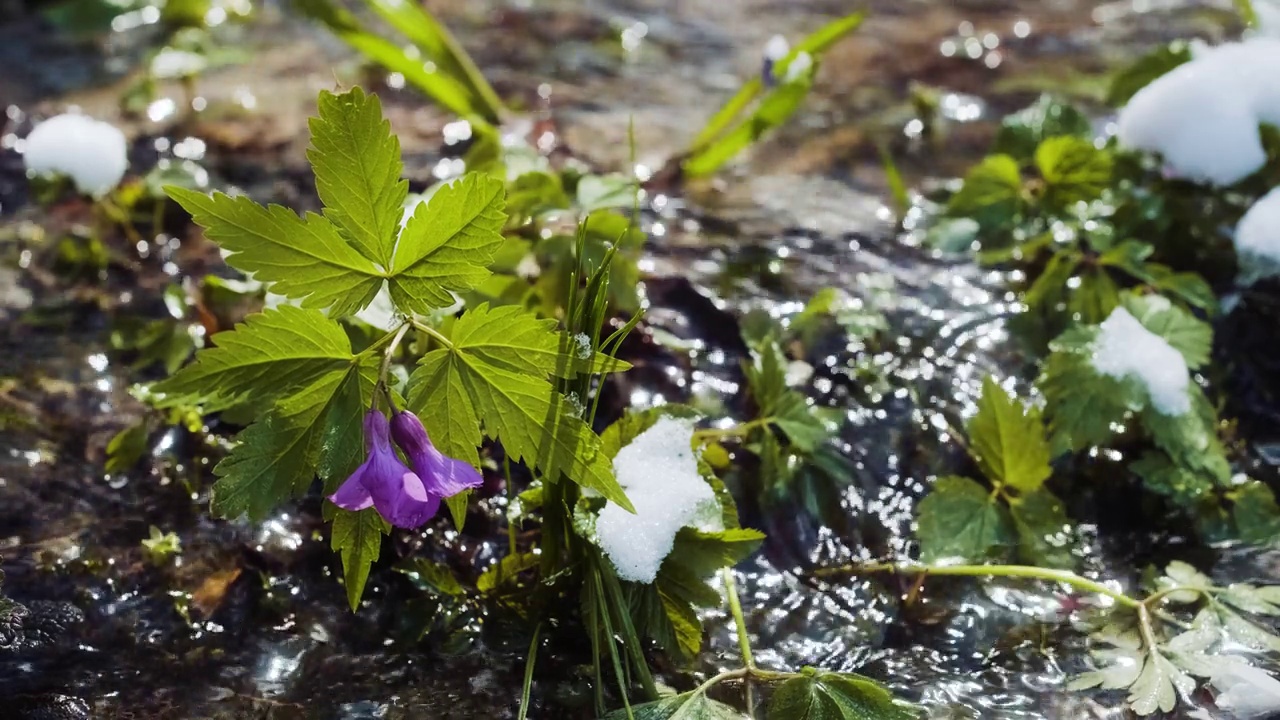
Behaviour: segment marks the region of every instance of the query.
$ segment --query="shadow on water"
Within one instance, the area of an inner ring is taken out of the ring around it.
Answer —
[[[958,174],[987,148],[995,119],[1050,87],[1090,97],[1090,75],[1171,37],[1220,32],[1214,10],[1191,0],[1140,13],[1140,3],[876,0],[865,28],[830,54],[815,96],[802,116],[730,172],[679,197],[654,196],[645,215],[647,322],[625,348],[636,369],[607,390],[609,406],[693,399],[742,416],[739,318],[753,312],[787,315],[822,287],[840,287],[886,312],[891,330],[875,341],[825,341],[810,348],[808,390],[818,403],[848,411],[840,452],[853,464],[854,480],[825,525],[742,498],[744,521],[770,532],[765,551],[739,569],[760,662],[785,668],[809,664],[876,675],[939,718],[1119,718],[1118,697],[1064,692],[1065,677],[1081,668],[1082,642],[1055,623],[1063,598],[1006,587],[940,583],[930,604],[901,605],[897,582],[818,583],[803,568],[908,549],[914,505],[932,476],[967,468],[951,433],[990,371],[1027,378],[1027,369],[1004,325],[1012,301],[998,275],[936,256],[895,228],[874,140],[886,137],[912,182]],[[112,360],[108,337],[118,314],[161,316],[163,286],[218,268],[216,254],[179,236],[111,265],[89,282],[70,282],[41,268],[36,213],[13,144],[37,117],[74,103],[103,118],[119,118],[119,98],[156,33],[146,26],[75,41],[54,32],[32,3],[0,4],[0,104],[7,105],[0,164],[0,544],[5,590],[28,614],[0,627],[0,697],[19,718],[513,718],[529,631],[496,609],[472,614],[418,642],[423,617],[441,617],[391,564],[418,552],[474,575],[503,552],[501,483],[494,477],[460,536],[444,520],[388,542],[359,614],[348,613],[314,493],[263,523],[213,521],[207,517],[207,481],[228,433],[215,425],[204,436],[155,431],[139,467],[103,476],[106,442],[143,412],[127,390],[138,374]],[[436,2],[504,94],[531,110],[561,154],[609,170],[627,164],[627,125],[634,118],[640,163],[655,169],[689,140],[713,106],[757,67],[759,49],[772,34],[799,35],[847,7],[831,0],[511,2]],[[336,41],[269,3],[260,20],[225,37],[252,53],[252,62],[216,69],[198,82],[205,111],[186,117],[179,88],[166,87],[141,119],[119,119],[134,139],[134,167],[196,159],[220,182],[301,210],[318,206],[303,155],[314,96],[355,63]],[[1126,491],[1099,483],[1070,510],[1085,521],[1086,566],[1118,578],[1186,543],[1175,528],[1136,531],[1127,524]],[[445,116],[410,93],[380,87],[415,190],[432,182]],[[544,652],[535,717],[589,717],[587,674],[568,631]],[[1277,577],[1276,554],[1235,552],[1217,570],[1227,578]],[[172,562],[156,565],[139,544],[152,526],[176,533],[184,550]],[[736,650],[725,618],[717,618],[703,670],[731,663]],[[922,83],[938,90],[938,116],[924,133],[909,99]],[[50,237],[86,218],[73,203],[38,219]],[[1067,471],[1107,477],[1105,461]],[[643,39],[628,50],[617,41],[624,28]],[[659,342],[672,336],[691,349],[676,353]]]

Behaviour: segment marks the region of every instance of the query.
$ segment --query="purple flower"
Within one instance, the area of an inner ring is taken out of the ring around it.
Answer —
[[[426,485],[428,492],[434,496],[449,497],[469,489],[479,487],[484,482],[481,474],[469,463],[446,456],[433,446],[420,419],[410,411],[396,412],[391,422],[391,434],[395,441],[404,452],[414,470]]]
[[[368,458],[329,498],[337,506],[354,512],[373,506],[383,518],[397,527],[418,528],[437,513],[440,505],[440,496],[428,492],[421,478],[402,463],[390,442],[388,420],[379,410],[372,410],[365,416],[364,427]]]

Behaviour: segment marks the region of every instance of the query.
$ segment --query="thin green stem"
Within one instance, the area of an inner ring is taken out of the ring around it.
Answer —
[[[732,569],[727,567],[720,570],[721,577],[725,587],[729,608],[734,621],[740,651],[747,670],[752,670],[756,667],[752,651],[746,622]],[[748,676],[745,680],[745,692],[748,716],[755,717],[755,711],[754,692]]]
[[[526,720],[531,693],[531,687],[536,659],[541,628],[541,623],[535,629],[529,648],[526,661],[522,693],[518,716],[518,720]]]
[[[447,348],[452,348],[454,343],[438,331],[422,322],[415,319],[411,320],[414,327],[435,339]]]
[[[395,332],[388,346],[385,351],[379,374],[379,382],[385,387],[387,377],[392,359],[400,343],[410,327],[409,323],[404,323]]]
[[[510,515],[511,504],[515,501],[516,497],[513,486],[510,465],[509,457],[504,454],[503,461],[503,465],[506,495],[508,502],[507,530],[509,550],[509,554],[514,555],[517,553],[517,542],[516,529]]]
[[[813,574],[818,577],[827,577],[841,575],[860,575],[876,573],[891,573],[911,575],[967,576],[972,577],[1012,577],[1061,583],[1085,591],[1108,597],[1120,605],[1133,609],[1144,608],[1144,603],[1104,584],[1084,577],[1072,572],[1032,566],[1006,565],[961,565],[939,566],[914,563],[895,563],[881,562],[820,569]]]
[[[98,200],[98,204],[109,219],[120,226],[132,244],[137,244],[144,241],[125,212],[105,197]]]
[[[706,428],[695,430],[693,434],[694,440],[703,443],[723,438],[745,436],[754,429],[768,425],[774,421],[773,417],[760,418],[728,428]]]

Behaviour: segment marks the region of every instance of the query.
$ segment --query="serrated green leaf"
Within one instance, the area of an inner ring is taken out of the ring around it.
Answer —
[[[1233,583],[1226,588],[1224,592],[1219,595],[1219,599],[1243,611],[1261,615],[1275,616],[1280,615],[1280,606],[1270,600],[1270,595],[1251,585],[1240,583]]]
[[[1087,138],[1092,134],[1091,123],[1085,114],[1071,105],[1061,102],[1046,94],[1037,99],[1035,103],[1020,111],[1009,115],[1004,118],[994,146],[994,152],[1007,154],[1019,159],[1030,159],[1043,140],[1056,136],[1069,136]]]
[[[379,558],[382,536],[390,532],[390,526],[372,507],[356,512],[338,509],[333,521],[331,544],[332,549],[340,553],[348,601],[352,611],[357,611],[372,564]]]
[[[972,480],[960,477],[944,477],[938,479],[929,495],[919,504],[917,536],[921,547],[921,561],[928,563],[957,558],[977,562],[987,559],[997,547],[1009,543],[1011,536],[1008,519],[986,489]]]
[[[144,419],[121,430],[110,440],[106,448],[107,459],[105,464],[104,471],[109,474],[124,472],[134,467],[138,462],[146,450],[150,432],[149,423]]]
[[[1165,454],[1150,451],[1143,454],[1138,460],[1131,464],[1130,469],[1141,478],[1147,490],[1168,497],[1179,506],[1190,506],[1213,491],[1214,485],[1212,478],[1188,468],[1176,464]]]
[[[976,221],[967,217],[957,217],[953,218],[939,218],[926,230],[925,241],[929,246],[941,251],[951,253],[958,253],[970,250],[979,236],[982,226]]]
[[[579,207],[586,212],[602,209],[613,208],[631,209],[636,201],[637,183],[635,179],[619,174],[609,175],[585,175],[578,182],[576,193],[576,200]]]
[[[594,352],[587,337],[573,338],[559,331],[554,320],[538,318],[521,307],[509,306],[492,308],[484,302],[460,317],[455,324],[451,336],[454,346],[490,365],[527,374],[571,378],[580,373],[623,372],[631,367],[629,363]]]
[[[1022,179],[1017,162],[1010,156],[1001,154],[986,157],[966,174],[962,188],[949,200],[947,212],[954,217],[967,217],[979,223],[985,231],[1008,226],[1022,207]]]
[[[1232,515],[1238,535],[1243,541],[1255,543],[1273,543],[1280,539],[1280,506],[1269,487],[1259,481],[1249,481],[1234,491],[1230,496],[1233,502]]]
[[[158,407],[202,404],[206,411],[221,410],[249,400],[261,404],[289,394],[299,387],[313,383],[316,379],[351,365],[354,359],[349,339],[342,327],[319,312],[285,305],[259,314],[251,315],[234,329],[213,335],[210,347],[198,352],[194,362],[166,380],[152,387],[153,392],[163,396],[156,399]]]
[[[169,185],[165,192],[192,215],[195,222],[205,228],[206,235],[228,252],[226,263],[254,276],[256,280],[269,283],[272,292],[302,301],[303,308],[329,309],[330,317],[348,316],[367,306],[383,285],[383,275],[374,264],[348,243],[329,220],[310,212],[301,218],[280,205],[261,206],[245,196],[232,197],[219,192],[210,195]]]
[[[1065,512],[1062,502],[1046,489],[1041,488],[1010,501],[1009,506],[1012,519],[1019,538],[1018,556],[1027,563],[1044,567],[1071,568],[1077,563],[1071,552],[1073,536],[1072,532],[1073,524]]]
[[[897,703],[890,692],[872,679],[850,673],[835,673],[805,668],[802,674],[786,681],[775,691],[768,708],[767,720],[911,720],[919,715],[914,709]]]
[[[1197,685],[1193,680],[1183,673],[1166,658],[1157,652],[1149,652],[1146,656],[1142,671],[1130,687],[1130,694],[1126,700],[1132,709],[1140,715],[1150,715],[1157,711],[1170,712],[1177,704],[1179,692],[1187,696]]]
[[[625,709],[611,712],[603,716],[601,720],[745,720],[747,716],[725,704],[706,698],[703,693],[689,692],[652,702],[632,706],[630,716]]]
[[[758,417],[768,419],[770,423],[784,432],[793,447],[802,452],[812,452],[831,435],[828,429],[810,405],[804,395],[788,387],[786,381],[786,358],[776,340],[768,338],[758,347],[752,362],[744,364],[744,369],[751,394],[757,405]]]
[[[468,291],[490,276],[489,265],[502,242],[501,231],[506,221],[502,182],[492,177],[472,172],[437,190],[427,203],[420,204],[401,232],[395,250],[389,286],[393,301],[402,311],[425,313],[455,304],[453,293]]]
[[[469,500],[472,492],[471,490],[464,490],[464,491],[445,498],[445,503],[450,513],[456,531],[462,532],[465,522]]]
[[[504,360],[500,364],[470,350],[465,344],[433,351],[424,357],[410,379],[409,406],[420,415],[437,446],[450,457],[473,458],[481,440],[481,421],[486,435],[502,442],[510,457],[533,465],[554,483],[562,472],[577,484],[593,489],[628,510],[633,508],[614,477],[609,459],[600,450],[600,441],[567,401],[545,378],[545,373],[536,362],[520,369]],[[460,326],[467,322],[465,314],[458,322]]]
[[[1115,434],[1114,425],[1123,421],[1129,410],[1142,407],[1145,402],[1145,390],[1135,382],[1098,374],[1092,364],[1093,345],[1098,333],[1097,327],[1076,327],[1065,332],[1050,344],[1051,355],[1045,362],[1037,385],[1046,398],[1045,414],[1053,437],[1052,446],[1073,450],[1107,444]]]
[[[1046,183],[1044,199],[1051,207],[1066,208],[1079,202],[1086,202],[1096,199],[1110,184],[1113,166],[1113,158],[1110,152],[1095,147],[1091,140],[1069,136],[1054,136],[1043,141],[1036,150],[1035,163]]]
[[[408,191],[408,181],[401,179],[402,167],[399,141],[384,118],[378,97],[356,88],[340,95],[324,91],[320,92],[318,116],[308,120],[313,143],[306,153],[315,174],[317,191],[325,207],[324,214],[356,248],[383,268],[390,268],[394,245]]]
[[[1280,636],[1276,635],[1270,630],[1251,622],[1238,614],[1228,609],[1220,603],[1216,603],[1215,607],[1227,636],[1236,643],[1255,650],[1271,652],[1280,652]]]
[[[1172,304],[1164,297],[1157,295],[1142,295],[1128,294],[1122,300],[1122,304],[1144,327],[1165,340],[1182,354],[1189,368],[1196,369],[1208,363],[1212,348],[1213,333],[1210,325],[1198,319],[1190,313]]]
[[[397,564],[394,569],[408,577],[418,588],[435,594],[456,597],[464,596],[466,591],[448,566],[419,557],[410,557]]]
[[[216,516],[232,519],[246,514],[253,520],[263,520],[278,503],[305,491],[316,477],[329,422],[351,423],[342,411],[334,411],[335,403],[344,404],[354,391],[343,386],[363,383],[363,375],[357,366],[349,365],[345,368],[332,370],[277,404],[261,419],[249,426],[236,437],[238,444],[213,470],[218,479],[211,494],[211,511]],[[348,425],[346,431],[360,437],[359,423]]]
[[[1050,452],[1039,410],[1033,406],[1025,406],[1007,392],[989,375],[984,381],[982,394],[977,405],[977,412],[967,425],[971,453],[987,477],[994,482],[1008,485],[1023,493],[1036,491],[1052,473],[1050,465]]]
[[[1063,250],[1055,252],[1050,259],[1045,268],[1028,289],[1023,300],[1030,308],[1052,310],[1062,296],[1068,282],[1075,274],[1083,258],[1076,252]]]
[[[316,472],[323,485],[323,493],[327,496],[336,491],[342,482],[346,480],[365,459],[366,453],[362,422],[364,416],[372,404],[372,394],[378,378],[378,359],[372,355],[362,358],[354,374],[348,376],[335,393],[329,404],[317,462]]]
[[[482,593],[490,593],[514,579],[521,573],[539,566],[541,560],[540,556],[534,553],[517,553],[503,557],[498,563],[489,567],[477,580],[476,587]]]
[[[678,531],[672,553],[663,562],[681,566],[698,577],[709,577],[723,567],[732,567],[752,554],[764,540],[764,534],[752,529],[735,528],[718,531],[704,531],[686,527]]]

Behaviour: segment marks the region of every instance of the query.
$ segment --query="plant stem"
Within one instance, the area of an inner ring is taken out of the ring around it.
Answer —
[[[447,348],[452,348],[453,344],[450,340],[438,331],[422,322],[415,319],[411,320],[414,327],[435,339]]]
[[[379,382],[385,386],[387,376],[392,358],[400,343],[410,326],[407,322],[401,325],[392,337],[390,343],[385,351],[379,374]]]
[[[737,437],[746,435],[752,430],[762,426],[766,426],[774,421],[773,417],[760,418],[728,428],[707,428],[695,430],[693,434],[694,441],[705,442],[727,437]]]
[[[507,518],[507,529],[509,550],[509,554],[514,555],[517,553],[517,539],[515,526],[511,519],[510,513],[511,503],[515,501],[516,495],[512,483],[509,457],[504,454],[503,461],[506,494],[508,502],[507,509],[508,514]]]
[[[131,220],[123,210],[104,197],[97,202],[107,216],[114,222],[119,225],[132,244],[136,245],[144,241],[134,226]]]
[[[914,563],[894,563],[883,562],[819,569],[813,574],[818,577],[825,577],[845,574],[856,575],[879,573],[983,577],[1009,577],[1030,579],[1061,583],[1078,589],[1108,597],[1120,605],[1133,609],[1144,608],[1143,602],[1098,582],[1068,571],[1031,566],[1009,565],[929,565]]]
[[[729,606],[735,624],[738,641],[743,660],[747,670],[755,670],[755,664],[745,619],[732,569],[727,567],[721,569],[721,575],[725,588]],[[748,716],[753,718],[755,714],[754,692],[748,676],[745,680],[745,692]]]
[[[541,623],[535,629],[529,648],[526,661],[522,693],[518,716],[518,720],[526,720],[531,693],[531,687],[536,659],[541,628]]]

